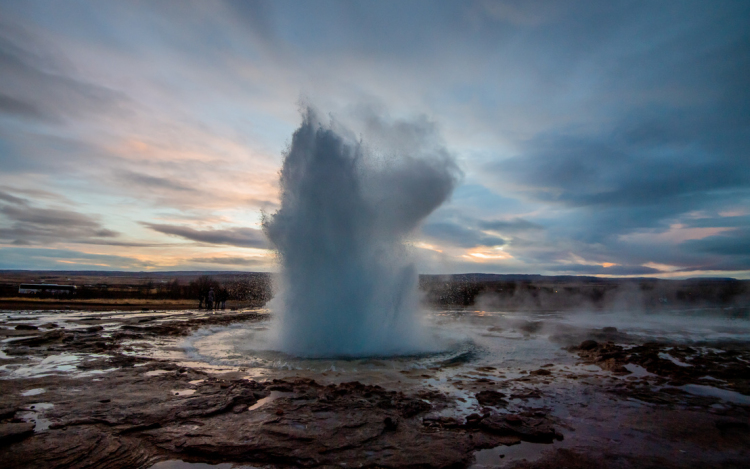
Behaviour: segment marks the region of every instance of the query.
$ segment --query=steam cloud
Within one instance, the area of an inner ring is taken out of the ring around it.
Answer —
[[[303,111],[303,123],[294,133],[281,170],[281,209],[264,221],[264,231],[277,251],[281,262],[281,278],[272,308],[278,317],[278,348],[284,352],[302,356],[379,356],[414,352],[420,349],[421,334],[416,313],[418,306],[416,295],[417,274],[403,242],[418,224],[450,196],[461,174],[454,160],[439,142],[434,126],[425,121],[388,123],[375,116],[366,118],[365,134],[379,145],[377,153],[352,137],[352,133],[336,122],[322,124],[312,109]]]

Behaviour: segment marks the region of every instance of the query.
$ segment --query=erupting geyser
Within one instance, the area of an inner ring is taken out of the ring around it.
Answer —
[[[339,356],[380,356],[415,352],[423,349],[417,313],[417,272],[409,261],[404,241],[422,220],[449,197],[461,174],[454,161],[437,141],[434,128],[425,122],[388,124],[372,116],[368,121],[369,133],[384,145],[377,154],[348,135],[352,133],[333,122],[327,125],[320,122],[314,111],[308,108],[303,114],[303,122],[294,134],[281,171],[281,209],[264,221],[264,230],[278,252],[281,264],[281,273],[276,295],[271,307],[277,317],[278,348],[287,353],[308,357]]]

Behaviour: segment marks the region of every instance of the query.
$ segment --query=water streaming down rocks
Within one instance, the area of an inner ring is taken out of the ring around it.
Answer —
[[[389,134],[400,142],[391,147],[388,155],[376,154],[362,142],[348,136],[352,133],[335,122],[323,124],[309,107],[303,114],[303,122],[294,134],[281,171],[281,209],[264,221],[264,229],[280,258],[281,272],[276,298],[271,306],[278,319],[278,348],[284,352],[304,356],[361,356],[412,353],[424,349],[416,314],[418,306],[416,299],[417,274],[404,245],[405,238],[435,209],[449,197],[461,174],[454,160],[437,141],[434,127],[401,122],[391,125],[372,118],[379,137],[387,139]]]

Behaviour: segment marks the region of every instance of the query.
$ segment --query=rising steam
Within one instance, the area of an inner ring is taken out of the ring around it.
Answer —
[[[405,238],[435,209],[449,197],[461,174],[454,160],[439,143],[433,126],[426,121],[388,123],[376,117],[369,116],[364,131],[380,147],[377,153],[351,137],[351,132],[333,121],[327,125],[320,122],[314,111],[308,108],[303,113],[303,123],[294,133],[281,170],[281,209],[264,221],[264,231],[278,252],[281,264],[280,280],[272,307],[278,319],[278,348],[284,352],[304,356],[378,356],[414,352],[421,348],[421,339],[417,310],[417,274],[404,245]]]

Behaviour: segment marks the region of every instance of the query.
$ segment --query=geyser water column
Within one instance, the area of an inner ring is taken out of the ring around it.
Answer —
[[[319,121],[314,111],[308,108],[304,111],[302,124],[294,133],[280,173],[281,208],[263,221],[264,231],[277,251],[281,265],[280,277],[271,307],[277,318],[277,348],[287,353],[310,357],[381,356],[418,352],[424,347],[417,316],[417,274],[403,242],[421,221],[450,196],[461,174],[454,160],[439,143],[433,126],[424,121],[387,123],[373,116],[366,127],[383,145],[386,152],[374,153],[362,142],[349,137],[352,133],[333,121],[326,125]]]

